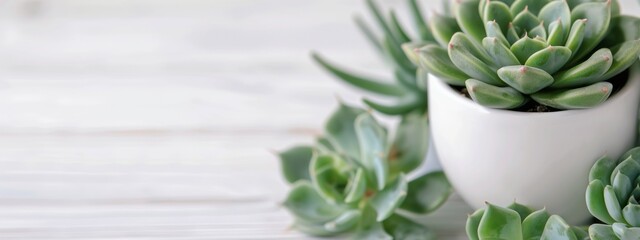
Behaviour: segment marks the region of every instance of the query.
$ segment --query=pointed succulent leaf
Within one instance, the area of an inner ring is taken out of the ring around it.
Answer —
[[[316,139],[316,147],[315,147],[319,154],[327,154],[331,153],[336,152],[336,149],[326,137],[320,137]],[[305,169],[309,169],[307,164]],[[309,158],[309,160],[310,162],[311,158]]]
[[[429,142],[428,136],[429,134],[428,120],[425,114],[415,112],[404,115],[396,130],[395,137],[388,156],[390,172],[403,172],[407,173],[412,171],[421,165],[426,155]]]
[[[509,9],[508,5],[502,2],[498,1],[486,1],[486,5],[482,16],[485,23],[486,22],[493,21],[497,23],[501,28],[503,32],[506,32],[508,24],[514,19]]]
[[[550,24],[555,21],[559,20],[563,29],[569,29],[571,25],[571,11],[566,1],[552,1],[547,4],[541,9],[539,15],[538,13],[538,18],[543,22],[546,29],[550,29]]]
[[[460,2],[457,8],[457,13],[456,17],[458,24],[463,31],[473,37],[475,40],[480,41],[484,37],[485,33],[483,22],[484,22],[479,14],[478,15],[479,0],[469,0]]]
[[[624,207],[622,211],[624,219],[625,219],[627,223],[633,227],[640,227],[640,205],[636,204],[628,204],[628,205]]]
[[[466,227],[465,226],[467,235],[470,240],[480,240],[479,236],[478,235],[478,227],[483,216],[485,212],[485,208],[483,208],[476,211],[467,218]]]
[[[399,21],[395,13],[395,11],[391,10],[389,15],[390,17],[392,31],[395,33],[396,39],[399,39],[401,43],[411,42],[411,39],[406,32]]]
[[[371,206],[375,209],[377,214],[376,221],[380,222],[386,219],[393,214],[396,209],[401,205],[405,198],[407,194],[407,181],[405,175],[401,174],[383,189],[371,198]]]
[[[609,214],[605,204],[604,194],[604,190],[605,186],[599,179],[597,179],[590,182],[587,189],[586,194],[586,201],[588,209],[592,215],[601,221],[610,224],[614,223],[615,221]]]
[[[544,230],[540,240],[578,240],[571,228],[561,217],[557,215],[552,215],[548,220],[544,228]]]
[[[518,65],[510,66],[504,67],[498,70],[498,74],[501,79],[510,86],[521,92],[525,94],[529,94],[537,92],[546,87],[552,84],[554,80],[553,77],[543,70],[538,68]]]
[[[383,223],[385,231],[394,239],[404,239],[408,240],[412,239],[433,240],[437,239],[434,233],[424,226],[416,223],[408,219],[397,214],[394,214],[386,220]]]
[[[571,56],[571,51],[568,47],[554,46],[550,46],[546,48],[535,53],[529,57],[525,63],[526,66],[538,68],[543,70],[549,74],[553,74],[564,66],[569,60]]]
[[[354,16],[354,21],[361,32],[373,47],[379,52],[383,52],[383,48],[380,39],[371,28],[360,16],[356,16],[355,18]]]
[[[414,92],[408,92],[403,96],[397,99],[393,103],[386,104],[375,102],[369,99],[362,99],[365,104],[378,112],[388,115],[403,115],[417,109],[421,109],[421,107],[426,105],[426,102],[421,94]]]
[[[625,175],[630,179],[635,180],[638,176],[639,172],[640,164],[635,161],[635,160],[631,158],[626,158],[628,159],[623,159],[613,170],[611,176],[611,181],[614,185],[615,184],[614,180],[616,176],[616,175],[621,174]]]
[[[538,103],[558,109],[578,109],[594,107],[605,101],[609,96],[613,87],[611,83],[605,82],[600,82],[588,86],[568,90],[562,89],[545,91],[541,91],[530,96]]]
[[[610,79],[619,74],[633,65],[637,61],[640,54],[640,40],[634,40],[625,42],[619,46],[613,48],[613,52],[616,52],[613,56],[613,61],[611,66],[606,73],[598,78],[599,81],[604,81]]]
[[[325,125],[326,136],[331,142],[333,146],[335,146],[339,153],[343,154],[352,159],[360,159],[360,148],[356,132],[354,123],[357,117],[364,112],[362,109],[351,107],[341,103],[337,111],[334,112],[328,120]]]
[[[636,147],[631,149],[622,155],[621,159],[624,159],[631,158],[637,161],[640,161],[640,147]],[[640,162],[638,162],[639,163],[640,165]]]
[[[589,235],[592,240],[607,240],[618,239],[618,238],[613,231],[612,226],[610,225],[598,224],[594,224],[589,227]]]
[[[591,240],[589,237],[588,228],[586,227],[578,227],[572,226],[571,228],[577,238],[577,240]]]
[[[312,56],[315,62],[319,64],[323,68],[338,78],[349,84],[358,88],[378,94],[390,96],[399,96],[405,93],[403,89],[393,84],[385,83],[385,81],[372,79],[372,78],[360,76],[349,72],[341,68],[330,63],[318,54],[314,53],[313,52]]]
[[[618,45],[624,42],[634,40],[640,39],[640,18],[633,16],[629,16],[624,15],[620,16],[616,16],[611,18],[610,28],[609,32],[603,40],[603,44],[609,46],[613,46]]]
[[[535,53],[549,46],[546,42],[535,39],[529,38],[527,35],[513,44],[510,49],[514,54],[517,58],[521,64],[525,64],[529,57]]]
[[[488,204],[488,205],[478,227],[478,235],[480,239],[499,239],[522,240],[522,228],[519,214],[515,211],[510,209]]]
[[[361,155],[360,160],[364,165],[367,172],[368,179],[372,179],[377,189],[380,190],[384,188],[388,175],[388,167],[386,159],[387,153],[386,154],[387,139],[386,130],[375,120],[371,114],[362,114],[355,119],[355,131],[360,145]]]
[[[487,37],[482,40],[483,45],[496,64],[499,66],[519,65],[519,61],[506,45],[503,44],[498,38],[494,37]]]
[[[481,60],[487,62],[484,64],[492,66],[492,59],[487,52],[483,47],[480,41],[476,41],[464,33],[461,32],[454,34],[449,44],[461,45],[466,47],[464,48],[469,51],[473,56]]]
[[[519,215],[522,221],[533,212],[533,210],[527,206],[515,202],[513,203],[506,208],[508,208],[517,212]]]
[[[505,36],[498,23],[494,21],[488,21],[485,26],[486,36],[492,38],[497,38],[502,44],[508,48],[510,47],[510,43],[509,42]]]
[[[410,74],[415,74],[416,68],[407,57],[404,53],[400,46],[400,45],[394,43],[390,38],[386,37],[383,41],[383,47],[388,56],[390,56],[393,61],[392,61],[396,68],[401,69],[406,72]]]
[[[610,50],[606,48],[604,48],[597,51],[588,59],[582,63],[571,68],[565,71],[560,72],[554,75],[555,81],[551,87],[554,88],[561,88],[585,86],[586,85],[597,81],[599,77],[606,73],[612,65],[612,60],[613,56]]]
[[[461,31],[459,27],[455,18],[435,13],[430,19],[429,24],[432,33],[437,42],[442,46],[446,46],[449,42],[454,34]]]
[[[423,15],[420,9],[421,9],[418,3],[418,0],[409,0],[409,4],[410,8],[412,14],[411,15],[415,26],[418,31],[421,40],[424,41],[434,42],[436,41],[431,32],[428,25],[426,23]]]
[[[506,109],[510,109],[518,107],[524,104],[526,100],[524,96],[516,90],[510,87],[498,87],[491,85],[485,83],[481,81],[473,79],[466,80],[466,86],[472,99],[476,102],[486,107],[495,108]]]
[[[397,82],[401,85],[407,88],[407,92],[412,92],[412,90],[419,90],[417,89],[413,89],[417,87],[417,74],[413,73],[408,73],[405,71],[399,69],[395,69],[394,72],[394,76]]]
[[[618,164],[618,162],[606,156],[604,156],[599,159],[596,162],[592,167],[590,171],[589,177],[589,181],[599,180],[605,185],[610,185],[611,183],[610,178],[611,180],[611,174]]]
[[[623,240],[633,240],[640,239],[640,228],[630,228],[626,226],[628,225],[621,223],[615,223],[611,226],[613,231],[617,237]]]
[[[428,45],[428,43],[418,42],[409,42],[401,45],[401,47],[405,55],[414,65],[418,66],[419,64],[419,59],[418,57],[419,49],[423,47]]]
[[[580,48],[583,42],[586,28],[585,28],[587,21],[586,19],[577,19],[579,20],[575,20],[571,28],[565,44],[565,46],[569,48],[572,52],[572,58],[574,58],[575,57],[577,52]]]
[[[350,238],[354,240],[365,239],[389,240],[393,240],[392,236],[391,236],[385,231],[383,226],[382,223],[378,222],[373,222],[367,226],[359,228],[358,228],[353,236]]]
[[[487,58],[480,58],[473,54],[476,50],[474,46],[464,45],[465,41],[458,39],[464,39],[454,37],[449,45],[449,55],[453,64],[466,74],[472,77],[490,84],[501,86],[505,85],[499,78],[496,73],[496,70],[492,66],[486,65],[490,58],[486,52]],[[462,36],[462,34],[457,34],[454,36]],[[485,49],[479,49],[483,51]]]
[[[435,171],[422,176],[408,183],[408,194],[401,207],[402,209],[419,214],[425,214],[433,211],[439,208],[443,204],[444,204],[453,190],[445,175],[442,171]]]
[[[576,54],[573,61],[576,61],[588,54],[597,46],[607,33],[611,18],[611,6],[610,1],[606,2],[592,2],[579,5],[572,10],[571,17],[573,21],[580,19],[589,19],[587,24],[585,26],[584,38],[579,51],[574,54]]]
[[[346,196],[344,201],[347,203],[351,203],[356,202],[363,198],[365,194],[366,190],[366,182],[365,173],[362,168],[358,168],[352,176],[349,181],[345,189]]]
[[[623,215],[622,217],[621,207],[618,200],[614,190],[612,186],[608,185],[610,186],[605,186],[604,193],[605,207],[606,205],[607,210],[612,218],[618,222],[624,222]]]
[[[517,14],[513,20],[513,24],[521,28],[523,29],[521,30],[529,31],[534,28],[540,25],[542,23],[541,22],[535,14],[526,9],[521,12]]]
[[[419,50],[419,66],[428,70],[432,74],[438,77],[444,81],[451,85],[458,86],[464,86],[464,82],[470,77],[458,69],[453,63],[449,57],[447,50],[438,46],[434,45],[429,45],[424,47]]]
[[[546,224],[550,216],[546,209],[542,209],[537,211],[536,211],[526,217],[522,223],[522,227],[523,239],[529,240],[532,239],[540,239],[543,233]]]
[[[328,155],[321,155],[314,157],[311,163],[310,168],[312,183],[320,195],[326,199],[326,201],[332,204],[342,200],[342,195],[341,190],[336,187],[338,185],[342,185],[348,181],[341,174],[339,168],[340,163],[338,159]]]
[[[545,42],[547,38],[547,31],[543,24],[541,22],[540,24],[532,29],[528,32],[528,36],[532,38],[539,38],[544,40]]]
[[[507,32],[506,33],[506,37],[509,42],[511,45],[520,40],[520,36],[518,34],[518,27],[514,25],[511,23],[509,23]]]
[[[280,159],[281,165],[281,170],[284,176],[285,180],[291,184],[299,180],[309,180],[310,178],[308,169],[312,158],[312,147],[308,146],[297,146],[292,148],[278,154]]]
[[[325,200],[308,181],[303,180],[296,183],[293,188],[289,193],[284,203],[284,205],[296,218],[301,219],[307,222],[318,223],[326,223],[336,218],[347,210],[346,206],[329,204]]]
[[[386,19],[381,12],[379,7],[375,2],[375,0],[366,0],[366,4],[369,11],[374,17],[374,18],[380,29],[382,29],[384,33],[384,35],[397,45],[401,44],[402,42],[398,39],[395,36],[389,24]]]
[[[510,10],[514,15],[523,11],[526,9],[535,15],[539,15],[538,14],[542,8],[550,2],[550,0],[516,0],[511,6]]]
[[[548,30],[549,28],[548,32],[547,43],[552,46],[561,46],[565,44],[565,40],[568,35],[568,33],[569,27],[565,28],[562,23],[561,25],[560,19],[558,19],[550,24]],[[565,31],[566,28],[566,33]]]

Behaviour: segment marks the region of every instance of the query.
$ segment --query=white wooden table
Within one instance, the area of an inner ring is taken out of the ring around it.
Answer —
[[[4,0],[0,5],[0,239],[301,239],[305,236],[288,228],[291,218],[279,204],[289,188],[280,177],[277,160],[268,150],[281,150],[297,143],[308,143],[320,131],[323,121],[336,105],[335,94],[356,105],[360,95],[335,81],[311,63],[307,53],[314,48],[337,61],[384,76],[389,74],[350,21],[353,12],[363,13],[362,1],[356,0],[91,0]],[[446,225],[447,218],[462,224],[469,210],[455,198],[441,213],[424,222],[444,232],[443,238],[453,239],[465,236],[452,231],[464,229],[459,225]],[[403,7],[403,0],[384,1],[386,6]]]

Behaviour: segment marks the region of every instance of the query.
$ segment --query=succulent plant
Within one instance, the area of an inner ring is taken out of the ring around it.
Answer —
[[[474,101],[486,107],[505,109],[519,108],[531,100],[541,105],[559,109],[576,109],[593,107],[605,101],[611,94],[614,86],[609,82],[636,62],[640,53],[640,41],[638,19],[630,16],[620,16],[618,0],[460,0],[454,16],[434,14],[429,20],[432,39],[425,39],[421,42],[407,43],[403,46],[405,52],[414,63],[453,86],[465,87]]]
[[[468,217],[466,228],[468,238],[472,240],[528,240],[532,239],[549,240],[572,240],[589,239],[587,232],[580,228],[568,225],[564,219],[557,215],[551,215],[544,209],[534,211],[529,207],[516,203],[514,203],[506,208],[487,203],[487,205],[484,209],[480,209]]]
[[[591,226],[589,230],[591,236],[593,240],[608,239],[640,239],[640,148],[633,148],[616,161],[605,156],[597,161],[591,169],[589,177],[589,184],[586,193],[586,199],[588,208],[592,215],[601,221],[607,224],[596,224]]]
[[[393,9],[386,16],[373,0],[366,0],[369,11],[376,21],[379,32],[371,27],[359,16],[355,18],[355,22],[364,35],[390,66],[393,70],[394,80],[383,80],[354,73],[330,62],[317,53],[312,54],[313,59],[323,68],[345,82],[369,93],[391,99],[391,104],[384,104],[365,98],[363,102],[376,111],[389,115],[403,115],[414,111],[423,112],[427,109],[427,98],[426,83],[427,73],[423,70],[417,68],[407,57],[401,48],[402,44],[417,41],[426,41],[433,39],[417,0],[408,0],[409,5],[418,37],[412,38],[400,22]],[[447,0],[442,1],[447,4]]]
[[[426,151],[428,126],[424,114],[408,114],[398,126],[393,140],[388,139],[388,130],[380,125],[371,114],[360,109],[341,104],[339,108],[328,120],[325,127],[326,136],[319,138],[314,146],[299,146],[280,153],[281,164],[284,178],[294,186],[283,204],[295,218],[294,227],[308,234],[320,236],[328,236],[352,232],[355,239],[369,239],[374,237],[384,239],[408,239],[419,236],[423,238],[434,234],[428,230],[400,212],[410,212],[418,214],[426,214],[432,212],[445,202],[452,190],[448,181],[441,171],[432,172],[410,180],[406,175],[421,165]]]

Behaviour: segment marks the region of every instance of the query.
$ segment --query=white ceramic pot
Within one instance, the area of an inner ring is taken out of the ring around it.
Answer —
[[[501,205],[510,205],[514,200],[538,208],[546,207],[551,213],[562,215],[570,224],[583,223],[591,218],[586,207],[584,194],[588,183],[588,173],[592,165],[600,156],[607,155],[616,159],[633,146],[637,132],[638,107],[640,98],[640,64],[633,67],[630,79],[623,88],[604,103],[592,109],[563,111],[546,113],[529,113],[485,108],[466,98],[434,76],[429,77],[429,109],[431,128],[436,149],[443,168],[457,192],[474,208],[480,208],[484,206],[485,201]]]

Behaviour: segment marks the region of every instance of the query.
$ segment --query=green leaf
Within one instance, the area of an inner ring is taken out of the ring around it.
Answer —
[[[383,49],[382,44],[379,39],[380,39],[369,26],[360,16],[356,16],[355,18],[354,16],[354,21],[359,29],[365,37],[375,49],[379,52],[383,52]]]
[[[450,59],[447,50],[436,45],[429,45],[424,47],[419,50],[419,66],[427,70],[432,74],[436,76],[451,85],[458,86],[464,86],[464,82],[470,77],[464,73],[457,68]]]
[[[486,23],[486,27],[485,28],[486,32],[486,36],[492,38],[497,38],[502,44],[508,48],[509,46],[510,48],[510,43],[505,36],[503,32],[497,22],[493,21],[491,21]]]
[[[618,239],[618,238],[613,231],[612,227],[610,225],[598,224],[594,224],[589,227],[589,235],[592,240],[609,240]]]
[[[387,240],[393,240],[392,236],[385,232],[385,231],[382,224],[383,223],[375,222],[364,227],[360,228],[357,229],[355,234],[351,237],[351,239],[358,240],[366,239]]]
[[[315,189],[308,181],[302,180],[303,181],[296,182],[285,200],[284,205],[295,217],[309,223],[325,223],[334,220],[347,210],[346,206],[329,204]]]
[[[340,153],[352,159],[360,159],[360,148],[354,124],[359,115],[365,112],[361,109],[351,107],[341,103],[337,111],[332,114],[325,125],[326,136],[337,150]]]
[[[566,1],[552,1],[547,4],[541,9],[539,15],[538,13],[538,17],[544,24],[545,28],[549,29],[551,23],[555,21],[560,20],[562,29],[570,29],[571,25],[571,11]]]
[[[527,206],[515,202],[513,203],[506,208],[508,208],[517,212],[521,218],[521,222],[522,221],[533,212],[533,210]]]
[[[629,150],[624,154],[622,156],[620,159],[624,159],[631,158],[637,161],[639,161],[640,159],[640,147],[636,147]],[[639,163],[640,165],[640,162],[638,162]]]
[[[479,41],[485,36],[485,31],[483,21],[480,15],[478,14],[479,0],[469,0],[460,2],[457,8],[456,20],[461,29],[466,33],[473,37],[475,40]]]
[[[422,41],[430,41],[434,42],[436,41],[428,26],[425,21],[422,13],[420,9],[421,9],[418,3],[418,0],[409,0],[409,4],[412,15],[412,18],[418,32]]]
[[[419,59],[418,52],[419,54],[419,49],[428,45],[428,43],[418,42],[409,42],[401,45],[402,51],[403,49],[404,54],[414,65],[418,66],[419,64]]]
[[[540,240],[577,240],[577,238],[571,229],[571,228],[561,217],[557,215],[552,215],[549,219],[546,224],[542,235]]]
[[[379,192],[371,198],[371,206],[377,211],[376,221],[380,222],[386,219],[393,214],[396,209],[401,205],[407,194],[407,182],[404,174],[400,174],[392,183],[388,184],[386,188]]]
[[[363,198],[365,194],[366,190],[366,180],[364,171],[362,168],[358,168],[355,173],[350,179],[345,189],[346,196],[344,201],[347,203],[351,203],[356,202]]]
[[[395,68],[401,69],[406,72],[411,74],[415,74],[416,68],[407,57],[401,48],[401,46],[395,43],[389,38],[385,37],[383,41],[383,47],[385,51],[390,56],[393,61],[391,62],[397,67]]]
[[[385,81],[372,79],[372,78],[360,76],[349,72],[328,62],[318,54],[314,53],[313,52],[312,57],[316,63],[336,77],[353,86],[376,94],[391,96],[398,96],[402,95],[406,91],[401,88],[393,84],[385,83]]]
[[[611,18],[611,7],[610,2],[592,2],[579,5],[572,10],[571,15],[571,19],[574,21],[580,19],[588,19],[588,24],[585,25],[584,39],[579,51],[574,54],[576,54],[572,61],[573,62],[578,60],[588,54],[597,46],[607,33]]]
[[[342,176],[339,169],[340,161],[331,156],[325,155],[313,157],[310,168],[312,183],[320,195],[324,197],[329,203],[333,204],[341,200],[343,196],[338,186],[345,184],[349,180]]]
[[[571,228],[578,240],[592,240],[589,238],[588,227],[578,227],[572,226]]]
[[[408,193],[401,208],[414,213],[420,214],[424,214],[432,212],[439,208],[443,204],[444,204],[453,190],[444,173],[440,171],[432,172],[422,176],[408,183]]]
[[[633,227],[640,227],[640,205],[636,204],[628,204],[628,205],[624,207],[622,211],[624,219],[628,222],[627,223]]]
[[[518,107],[524,104],[526,100],[523,95],[516,90],[510,87],[498,87],[491,85],[485,83],[481,81],[473,79],[466,80],[466,86],[469,93],[472,99],[476,102],[486,107],[495,108],[506,109],[510,109]]]
[[[614,77],[630,67],[637,61],[640,54],[640,40],[634,40],[625,42],[619,46],[614,47],[613,52],[616,52],[613,56],[613,61],[611,67],[607,71],[607,72],[598,78],[598,81],[603,81],[608,80]]]
[[[434,13],[430,19],[429,24],[432,33],[437,42],[442,46],[446,46],[449,42],[454,34],[461,31],[457,23],[456,19],[452,17],[446,16],[436,13]]]
[[[615,186],[615,184],[614,180],[617,174],[619,173],[623,173],[622,174],[627,176],[630,180],[635,180],[638,176],[639,173],[640,175],[640,164],[633,159],[627,158],[628,159],[623,159],[614,169],[612,172],[611,178],[611,182],[613,182]]]
[[[575,20],[570,30],[569,35],[565,44],[565,46],[569,48],[572,52],[572,58],[576,58],[575,57],[583,42],[585,34],[586,28],[587,19],[577,19],[579,20]]]
[[[403,172],[408,173],[420,166],[426,156],[429,142],[429,129],[427,117],[425,114],[417,113],[408,113],[410,114],[404,115],[396,130],[395,137],[389,153],[389,166],[390,172]]]
[[[405,31],[402,26],[393,10],[391,10],[390,13],[391,27],[394,33],[395,33],[396,39],[399,39],[401,43],[411,42],[411,39]]]
[[[496,73],[496,69],[494,67],[487,64],[491,59],[483,48],[477,51],[485,51],[484,54],[475,55],[476,51],[475,46],[467,44],[467,40],[461,32],[460,34],[455,34],[449,46],[449,55],[453,63],[463,72],[471,77],[493,85],[502,86],[506,85],[499,79]]]
[[[537,38],[544,39],[545,42],[547,38],[547,33],[546,29],[542,23],[542,21],[539,25],[533,28],[528,32],[528,36],[532,38]]]
[[[588,60],[565,71],[560,72],[554,75],[555,81],[551,87],[554,88],[563,88],[584,86],[598,81],[599,77],[606,73],[611,66],[613,57],[611,51],[606,47],[595,52]]]
[[[565,28],[563,27],[563,23],[562,25],[559,18],[558,20],[554,21],[549,25],[548,30],[549,28],[549,33],[547,39],[547,43],[552,46],[561,46],[565,44],[565,39],[568,35],[569,27]],[[566,33],[565,31],[566,28]]]
[[[394,102],[387,104],[378,103],[368,99],[362,99],[365,104],[378,112],[388,115],[403,115],[413,111],[417,109],[422,111],[426,106],[426,101],[423,96],[419,93],[411,92],[407,92],[403,97],[397,98]]]
[[[309,171],[309,164],[311,161],[313,152],[312,147],[306,146],[297,146],[292,148],[278,154],[280,158],[281,166],[281,170],[284,177],[291,184],[299,180],[310,180]]]
[[[391,29],[385,18],[382,14],[379,7],[376,4],[374,0],[366,0],[366,3],[369,10],[374,17],[378,25],[383,31],[386,37],[392,39],[389,39],[397,45],[398,45],[402,43],[400,40],[395,37],[395,35]]]
[[[509,23],[508,28],[506,35],[506,37],[510,44],[512,45],[520,39],[520,37],[518,34],[518,27],[513,25],[512,23]]]
[[[531,214],[524,219],[522,223],[523,235],[523,239],[529,240],[534,239],[540,239],[543,233],[546,224],[550,216],[545,208],[540,210],[536,211]]]
[[[466,231],[467,235],[470,240],[480,240],[479,236],[478,235],[478,227],[483,216],[485,212],[484,208],[476,211],[467,218],[466,227]]]
[[[562,68],[569,60],[572,54],[570,49],[566,47],[556,46],[550,46],[537,52],[530,56],[525,63],[526,67],[527,66],[538,68],[543,70],[549,74],[553,74]]]
[[[491,204],[487,204],[487,207],[478,227],[478,234],[480,239],[522,240],[522,228],[519,214],[515,211],[510,209],[497,206]]]
[[[605,46],[614,46],[620,44],[624,42],[629,41],[640,39],[640,18],[633,16],[616,16],[611,19],[610,28],[609,32],[603,40],[602,43]]]
[[[437,239],[435,234],[427,228],[397,214],[396,213],[383,222],[384,228],[387,233],[390,234],[393,239],[400,240],[433,240]]]
[[[521,12],[525,10],[525,9],[529,11],[534,15],[538,15],[538,14],[542,8],[550,2],[550,0],[517,0],[512,4],[510,9],[512,14],[516,14]]]
[[[618,162],[606,156],[603,156],[595,162],[590,171],[589,177],[589,181],[599,180],[605,185],[610,185],[611,183],[610,178],[611,180],[611,174],[618,164]]]
[[[511,66],[504,67],[498,70],[498,74],[501,79],[510,86],[521,92],[525,94],[529,94],[537,92],[552,84],[554,80],[552,76],[545,71],[537,68],[519,65]]]
[[[513,24],[516,26],[520,27],[521,29],[525,31],[529,31],[534,28],[540,25],[541,21],[537,18],[538,17],[526,9],[521,12],[517,14],[513,20]]]
[[[628,228],[625,224],[621,223],[615,223],[611,226],[614,232],[620,239],[625,240],[635,240],[640,239],[640,228]]]
[[[541,91],[530,96],[538,103],[558,109],[577,109],[590,108],[598,105],[605,101],[609,96],[613,88],[613,84],[606,82],[600,82],[584,87],[566,90],[567,89],[562,89],[545,91]]]
[[[311,235],[318,236],[332,236],[344,232],[348,231],[354,228],[357,224],[359,220],[361,215],[358,210],[347,210],[335,219],[326,223],[319,223],[307,222],[302,219],[296,219],[294,223],[293,227],[300,231]]]
[[[386,159],[387,139],[386,130],[375,120],[371,114],[361,114],[355,121],[355,131],[360,145],[361,155],[360,159],[367,171],[367,176],[370,176],[370,179],[374,180],[377,189],[382,190],[385,186],[388,175],[388,167]]]
[[[494,37],[487,37],[482,40],[483,45],[496,64],[501,67],[504,66],[519,65],[519,61],[506,45],[503,44],[498,38]]]
[[[509,6],[502,2],[498,1],[487,1],[486,5],[484,9],[483,16],[484,23],[494,21],[500,26],[503,32],[506,32],[508,24],[514,19],[509,9]]]
[[[622,216],[621,208],[620,206],[614,190],[612,186],[608,185],[610,186],[605,186],[604,191],[604,195],[605,205],[610,216],[617,222],[624,222],[624,218]]]
[[[336,152],[336,150],[329,140],[325,137],[318,137],[316,140],[316,148],[319,154],[328,154]],[[305,169],[309,169],[307,163],[307,168]]]
[[[514,54],[517,58],[521,64],[525,64],[528,58],[537,52],[549,46],[546,42],[535,39],[529,38],[527,35],[513,44],[510,49]]]
[[[605,204],[604,194],[604,190],[605,186],[599,179],[594,179],[596,180],[591,181],[586,191],[586,201],[589,212],[595,217],[600,220],[606,223],[611,224],[615,222],[615,221],[609,214]]]
[[[612,183],[617,196],[621,204],[628,199],[633,189],[637,183],[632,182],[639,176],[640,172],[640,165],[635,160],[631,159],[626,159],[619,164],[614,170],[612,174],[613,174]]]

